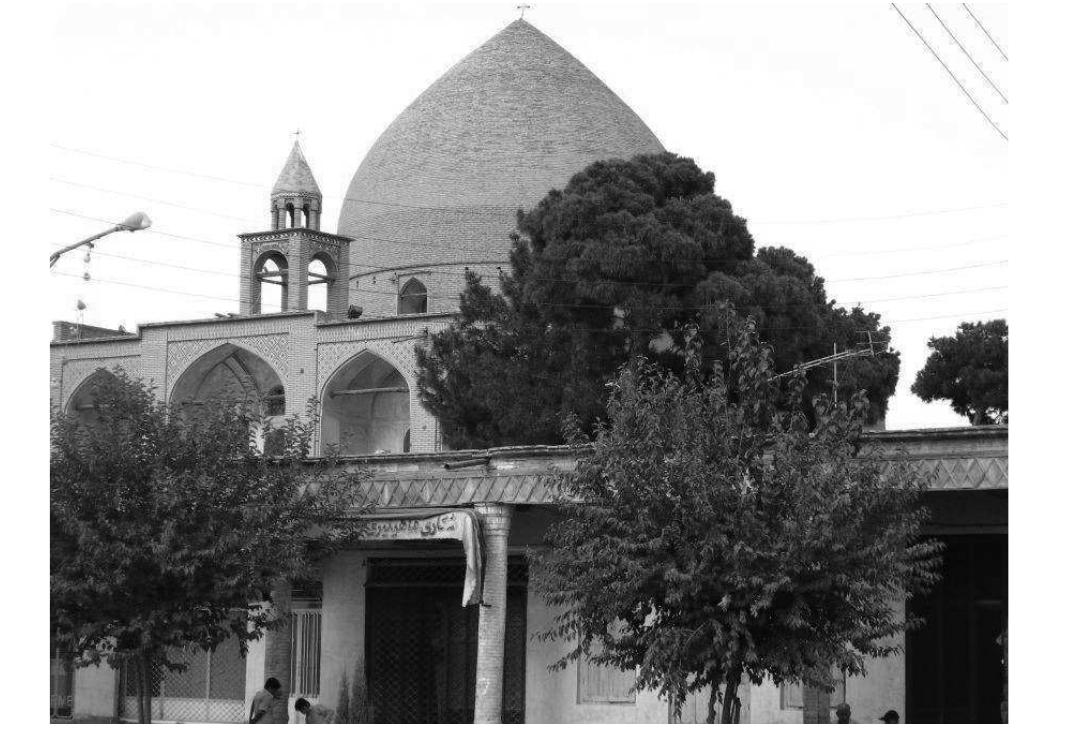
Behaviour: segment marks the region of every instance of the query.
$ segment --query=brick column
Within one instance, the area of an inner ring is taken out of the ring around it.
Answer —
[[[512,506],[497,504],[479,504],[474,507],[481,518],[484,541],[484,577],[479,615],[474,723],[501,723],[502,712],[508,555],[507,548],[512,512]]]
[[[264,680],[271,677],[277,678],[282,685],[284,693],[288,696],[290,690],[289,686],[291,659],[291,628],[288,620],[291,606],[290,597],[291,589],[289,583],[281,582],[272,590],[272,610],[276,616],[282,616],[288,621],[277,629],[265,633],[265,639]]]

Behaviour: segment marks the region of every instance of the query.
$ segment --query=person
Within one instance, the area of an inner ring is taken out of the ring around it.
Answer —
[[[319,704],[313,705],[305,698],[299,698],[295,704],[295,709],[299,712],[305,715],[305,724],[318,724],[333,723],[335,718],[335,712],[331,709],[325,706]]]
[[[851,708],[848,703],[844,702],[836,707],[836,716],[838,724],[848,724],[852,723],[851,718]]]
[[[288,713],[286,699],[282,691],[281,683],[275,677],[271,677],[266,680],[263,690],[256,692],[251,703],[249,724],[261,724],[288,723]]]
[[[899,714],[895,710],[891,709],[886,712],[878,719],[886,724],[899,724]]]

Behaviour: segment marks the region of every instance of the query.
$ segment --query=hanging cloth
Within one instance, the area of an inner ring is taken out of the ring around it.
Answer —
[[[483,571],[483,561],[478,518],[474,510],[459,508],[378,511],[360,518],[359,539],[363,541],[428,540],[457,540],[461,542],[465,555],[465,575],[462,599],[462,606],[476,605],[480,602]]]

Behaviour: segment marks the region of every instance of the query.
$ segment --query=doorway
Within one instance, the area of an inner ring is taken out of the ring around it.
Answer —
[[[1008,543],[1006,535],[957,535],[939,537],[945,544],[942,569],[943,579],[930,595],[912,600],[909,605],[910,614],[925,618],[924,627],[906,634],[906,721],[910,723],[1000,723],[1005,678],[1000,637],[1007,626],[1008,602]]]
[[[367,676],[371,721],[375,723],[473,723],[474,715],[476,657],[478,630],[478,607],[460,606],[464,575],[464,560],[400,559],[370,559],[368,564],[366,638]],[[506,618],[505,669],[502,720],[506,723],[524,723],[525,699],[526,603],[527,571],[522,559],[509,562]]]

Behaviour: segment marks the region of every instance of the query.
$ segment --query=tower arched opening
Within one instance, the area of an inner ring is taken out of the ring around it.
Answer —
[[[257,301],[252,311],[256,313],[271,313],[285,310],[288,299],[288,265],[286,257],[279,252],[268,252],[261,256],[255,268],[255,274],[258,285],[255,289],[257,296]]]
[[[327,448],[337,448],[341,454],[356,455],[408,452],[410,423],[409,387],[405,378],[392,364],[371,352],[364,352],[354,357],[339,369],[326,385],[323,395],[322,442]]]
[[[336,267],[332,259],[324,253],[319,253],[309,262],[308,271],[308,288],[307,303],[308,309],[324,311],[331,311],[331,302],[339,285],[336,273]]]

